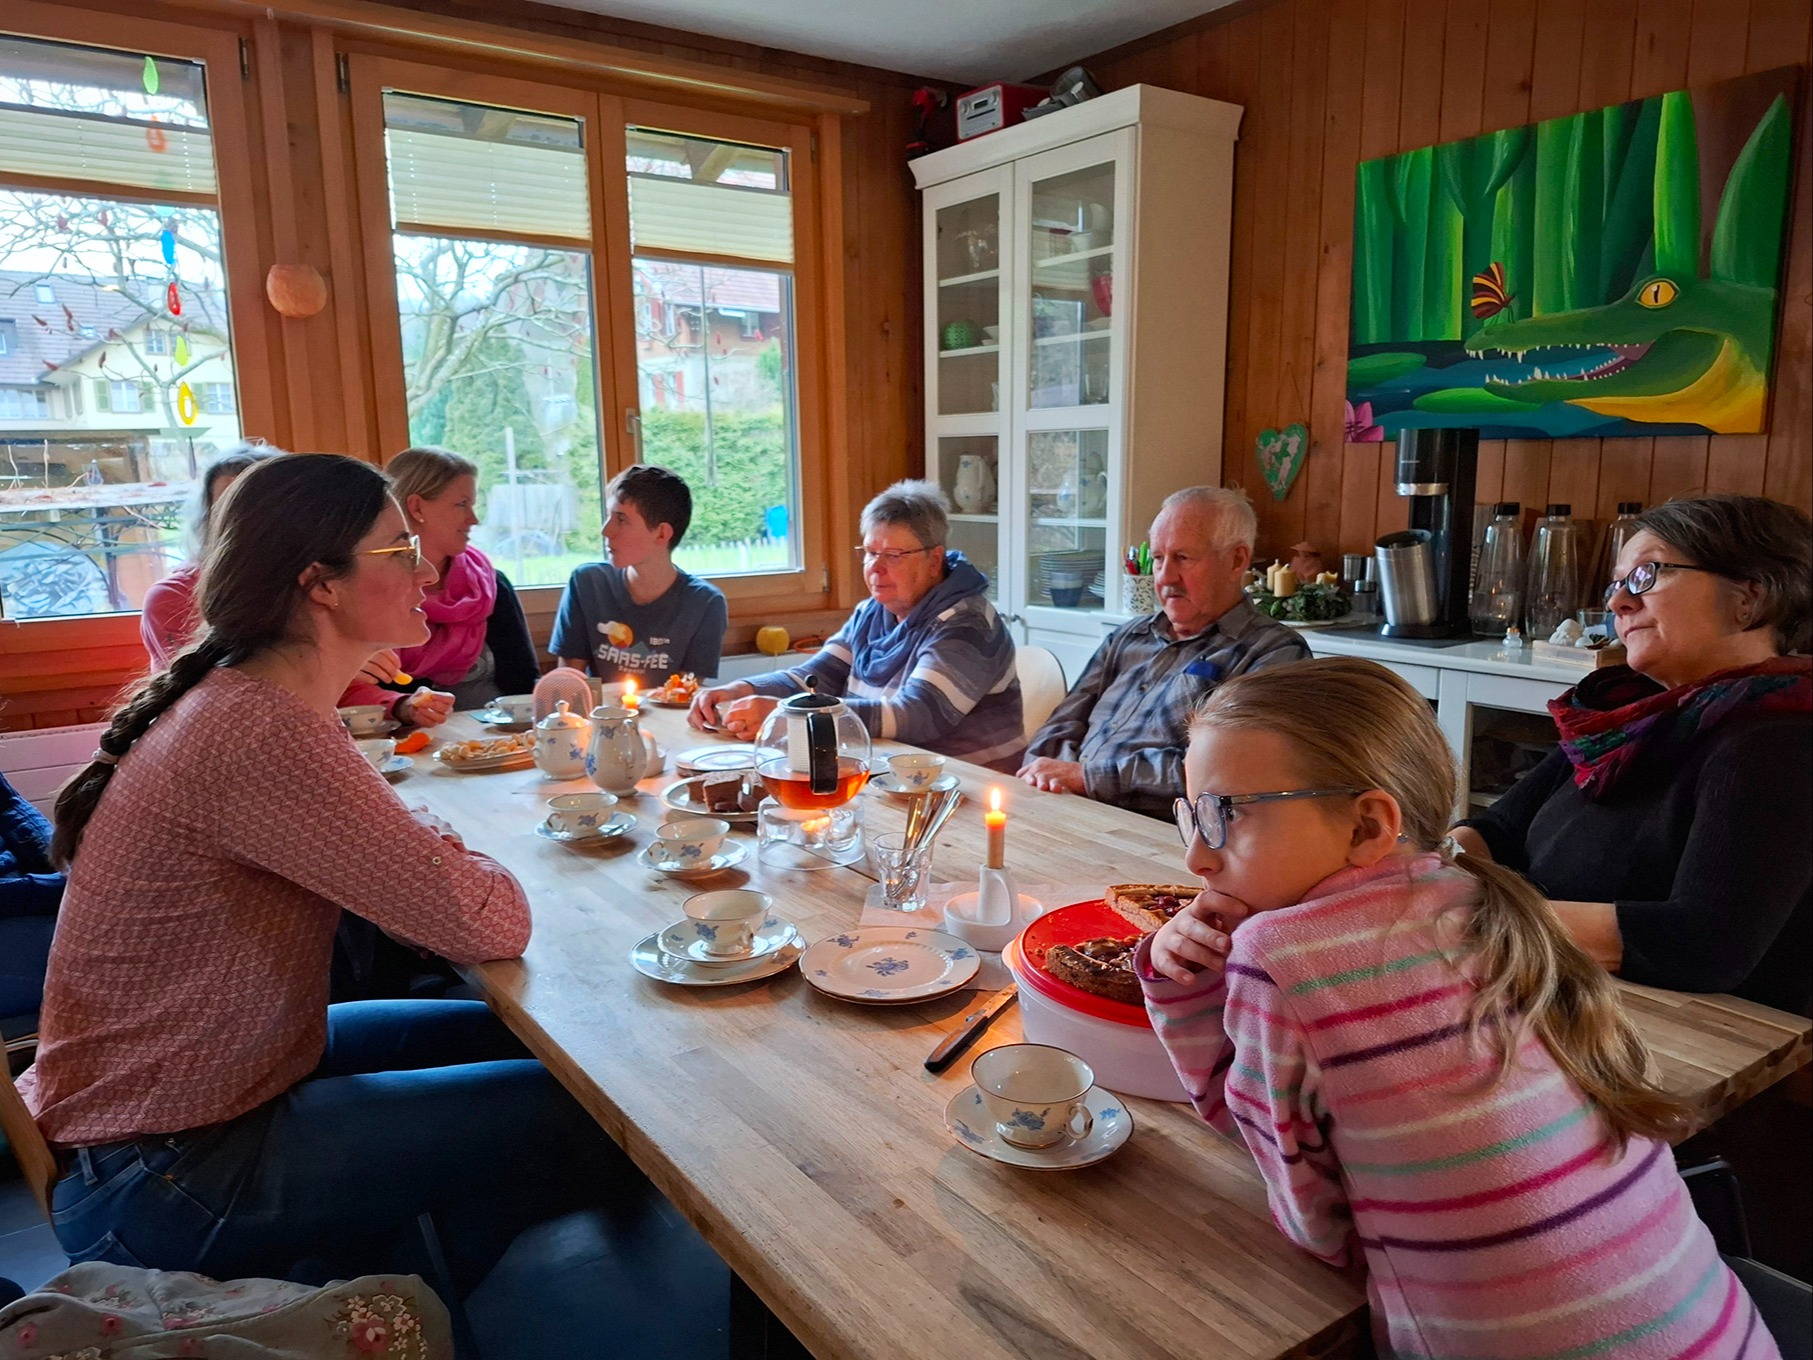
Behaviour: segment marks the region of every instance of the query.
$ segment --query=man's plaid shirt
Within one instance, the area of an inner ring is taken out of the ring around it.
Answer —
[[[1191,714],[1222,679],[1308,658],[1309,650],[1296,631],[1259,613],[1244,598],[1201,633],[1182,641],[1175,638],[1163,611],[1131,621],[1109,635],[1028,748],[1028,759],[1043,756],[1081,763],[1087,793],[1091,798],[1155,816],[1169,817],[1173,799],[1184,794],[1183,760]]]

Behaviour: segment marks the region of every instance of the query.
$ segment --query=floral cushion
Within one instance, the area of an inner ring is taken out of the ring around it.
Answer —
[[[190,1273],[156,1271],[92,1262],[76,1265],[0,1311],[0,1355],[9,1360],[150,1360],[154,1357],[228,1355],[249,1360],[344,1360],[348,1357],[383,1356],[401,1360],[445,1360],[453,1355],[448,1315],[438,1297],[418,1276],[368,1276],[323,1288],[262,1279],[219,1282]]]

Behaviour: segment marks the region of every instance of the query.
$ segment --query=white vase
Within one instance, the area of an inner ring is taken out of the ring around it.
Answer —
[[[959,457],[957,474],[952,490],[953,498],[960,512],[971,514],[984,513],[991,509],[995,503],[997,487],[994,472],[987,459],[983,455],[965,454]]]

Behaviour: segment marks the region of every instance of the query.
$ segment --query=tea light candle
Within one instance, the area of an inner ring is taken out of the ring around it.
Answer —
[[[639,709],[640,698],[636,681],[632,678],[624,680],[624,690],[622,698],[623,707],[635,714]]]
[[[986,833],[986,867],[992,869],[1004,869],[1006,814],[1001,807],[1001,792],[998,787],[990,790],[989,798],[990,806],[984,814]]]

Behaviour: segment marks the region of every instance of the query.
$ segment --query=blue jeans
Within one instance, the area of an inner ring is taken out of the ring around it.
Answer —
[[[220,1125],[75,1150],[53,1193],[53,1227],[73,1262],[96,1260],[225,1278],[269,1276],[307,1281],[367,1273],[425,1271],[415,1221],[423,1211],[435,1214],[455,1285],[463,1295],[476,1285],[522,1228],[647,1183],[603,1132],[481,1002],[428,1000],[359,1002],[330,1006],[326,1050],[317,1070],[258,1109]]]

